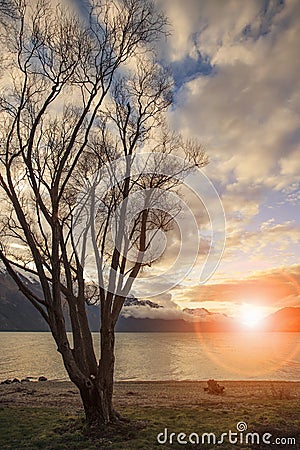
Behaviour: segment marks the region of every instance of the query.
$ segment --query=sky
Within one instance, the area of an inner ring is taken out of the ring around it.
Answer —
[[[174,234],[167,238],[165,254],[151,269],[144,271],[142,280],[135,284],[133,292],[138,298],[145,297],[152,289],[154,300],[166,306],[163,314],[177,315],[178,307],[203,308],[237,317],[245,306],[255,308],[262,316],[286,306],[300,306],[300,212],[300,62],[299,54],[300,32],[300,1],[293,0],[155,0],[157,7],[164,11],[169,21],[169,35],[156,44],[158,63],[169,69],[174,81],[174,102],[167,115],[170,128],[180,132],[186,138],[195,138],[204,145],[210,162],[202,171],[212,184],[216,194],[198,195],[205,183],[199,174],[198,192],[186,194],[185,198],[199,226],[200,245],[199,257],[190,273],[197,238],[187,215],[182,217],[179,225],[181,236]],[[213,244],[215,255],[214,266],[204,284],[200,280],[211,240],[210,217],[218,222]],[[182,244],[180,259],[181,270],[172,273],[172,265],[178,252],[178,243]],[[224,211],[224,222],[217,211],[220,202]],[[226,243],[223,251],[222,232],[221,227],[225,228]],[[85,5],[85,0],[69,0],[80,6]],[[199,205],[199,196],[203,204]]]
[[[299,54],[300,32],[300,1],[228,0],[157,0],[158,6],[164,10],[169,19],[171,30],[170,36],[161,42],[158,51],[160,62],[170,68],[175,84],[174,103],[168,114],[169,125],[187,137],[195,137],[205,144],[210,162],[204,171],[215,186],[223,204],[226,218],[226,246],[218,268],[206,284],[192,283],[188,286],[180,284],[168,293],[180,306],[201,307],[234,315],[244,303],[259,306],[265,314],[286,306],[300,306],[300,216],[299,212],[300,196],[300,61]]]
[[[156,311],[160,314],[178,317],[178,308],[204,307],[211,311],[236,316],[248,304],[265,315],[286,306],[300,306],[300,178],[300,60],[299,55],[300,33],[300,2],[295,0],[156,0],[157,6],[164,11],[169,21],[169,35],[158,42],[156,47],[158,63],[169,69],[174,81],[174,102],[167,115],[169,126],[187,138],[195,138],[204,145],[210,162],[198,176],[199,184],[194,191],[186,194],[189,206],[200,227],[200,253],[191,272],[191,261],[197,238],[187,215],[181,217],[180,226],[184,245],[181,251],[180,270],[176,274],[167,270],[175,259],[179,238],[175,232],[167,238],[165,255],[150,270],[143,273],[144,278],[132,291],[139,298],[147,297],[145,287],[158,294],[152,299],[166,307]],[[213,249],[214,266],[204,283],[200,276],[208,253],[211,235],[209,219],[215,222]],[[81,10],[87,4],[86,0],[68,0],[68,4],[75,4]],[[222,229],[227,237],[223,252]],[[199,196],[203,204],[199,205]]]

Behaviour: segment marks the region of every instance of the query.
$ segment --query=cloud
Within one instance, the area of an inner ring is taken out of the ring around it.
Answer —
[[[288,248],[290,244],[296,244],[300,239],[300,227],[290,220],[279,224],[274,223],[273,219],[270,220],[262,223],[258,230],[254,231],[238,231],[228,235],[227,238],[227,244],[229,248],[242,251],[250,257],[252,257],[259,251],[268,246],[270,246],[276,249],[277,255],[282,251],[284,251]]]
[[[172,37],[168,40],[167,47],[167,53],[171,61],[183,59],[186,54],[194,55],[195,50],[191,44],[194,42],[205,42],[205,55],[213,56],[217,49],[225,40],[229,40],[231,35],[239,34],[240,30],[244,30],[246,24],[253,21],[258,13],[265,6],[259,1],[254,1],[240,2],[234,0],[223,2],[221,6],[219,0],[188,0],[184,3],[180,0],[156,0],[163,10],[164,9],[170,20],[172,29]]]
[[[170,294],[161,294],[157,302],[155,298],[155,302],[163,308],[152,308],[149,306],[127,306],[123,307],[122,312],[122,316],[126,318],[131,317],[142,319],[144,318],[151,319],[161,319],[170,320],[181,319],[185,316],[180,307],[176,303],[172,301]]]
[[[258,272],[250,277],[243,279],[227,282],[202,286],[193,286],[174,292],[174,299],[179,303],[190,301],[195,304],[213,305],[215,303],[217,310],[226,310],[232,313],[243,303],[246,303],[278,309],[287,306],[300,306],[300,264],[286,268]]]
[[[184,3],[174,0],[163,2],[173,24],[173,37],[170,41],[168,55],[172,65],[176,68],[188,61],[188,67],[194,67],[194,75],[186,82],[186,74],[182,74],[183,85],[176,98],[177,106],[172,112],[171,119],[174,126],[183,130],[186,135],[196,135],[211,145],[211,166],[206,169],[213,178],[216,165],[222,165],[223,179],[227,184],[230,174],[238,184],[254,183],[279,189],[289,184],[299,174],[300,146],[299,128],[300,116],[299,105],[300,79],[298,75],[300,71],[300,61],[298,57],[300,34],[300,2],[270,2],[252,1],[244,2],[228,1],[221,7],[218,1],[189,1]],[[206,73],[197,73],[198,54],[205,59],[211,69]],[[175,70],[176,81],[178,85],[178,74]],[[217,170],[216,179],[221,179]]]
[[[140,319],[152,319],[175,320],[182,320],[190,322],[223,322],[229,319],[221,313],[211,313],[204,309],[198,310],[195,315],[183,310],[178,304],[173,301],[171,294],[161,294],[157,302],[162,308],[155,308],[148,306],[135,305],[125,306],[122,309],[122,316],[126,318],[132,317]]]
[[[298,56],[300,37],[300,3],[296,0],[283,1],[251,0],[245,1],[229,0],[222,2],[215,0],[156,0],[158,5],[167,12],[172,30],[172,35],[160,44],[158,59],[172,69],[175,85],[175,102],[169,114],[170,124],[188,137],[195,136],[207,145],[210,163],[203,171],[217,184],[225,210],[227,222],[227,241],[225,253],[216,277],[232,279],[231,283],[192,287],[196,279],[188,279],[186,285],[172,291],[174,300],[197,302],[201,291],[201,302],[210,301],[217,303],[225,311],[231,303],[240,302],[245,288],[254,293],[255,282],[236,279],[261,269],[274,268],[277,264],[288,265],[295,263],[300,235],[299,216],[285,205],[299,205],[300,139],[300,60]],[[189,265],[196,240],[186,218],[181,224],[187,238],[182,254],[180,271],[168,274],[168,280],[151,280],[149,276],[164,273],[177,257],[180,237],[171,233],[164,256],[142,275],[146,278],[137,282],[136,287],[138,297],[140,286],[150,285],[156,291],[167,289],[169,279],[180,279],[179,274],[184,274]],[[267,297],[261,300],[268,304],[295,302],[297,297],[281,276],[273,278],[266,272],[261,272],[257,279],[257,285]],[[190,193],[186,196],[201,228],[202,238],[198,268],[210,247],[207,237],[208,217]],[[176,305],[170,303],[164,308],[173,318],[179,313]],[[272,283],[280,289],[272,289]]]

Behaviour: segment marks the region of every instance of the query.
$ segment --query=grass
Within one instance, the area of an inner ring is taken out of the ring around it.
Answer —
[[[165,448],[171,449],[221,449],[254,449],[255,446],[243,446],[226,444],[222,445],[181,445],[177,443],[161,445],[157,443],[156,435],[166,428],[171,432],[183,432],[187,434],[195,431],[200,435],[205,432],[213,432],[219,437],[221,433],[229,430],[236,431],[236,424],[240,421],[245,421],[248,426],[248,431],[265,432],[271,433],[275,436],[288,437],[297,437],[297,444],[290,446],[271,445],[272,449],[289,448],[294,450],[300,448],[300,407],[296,400],[264,400],[263,404],[253,402],[246,410],[244,405],[234,408],[216,404],[212,407],[196,406],[190,409],[174,408],[159,408],[141,407],[137,409],[127,408],[121,412],[132,421],[119,427],[110,427],[90,434],[87,429],[81,416],[64,415],[61,410],[50,408],[0,408],[0,450],[35,450],[39,449],[52,450],[100,450],[105,449],[116,450],[120,449],[125,450]],[[259,445],[259,449],[265,448]]]
[[[275,399],[281,400],[288,399],[288,400],[292,398],[293,396],[292,389],[290,385],[286,385],[286,384],[281,385],[275,384],[271,382],[270,385],[270,389],[271,397]]]

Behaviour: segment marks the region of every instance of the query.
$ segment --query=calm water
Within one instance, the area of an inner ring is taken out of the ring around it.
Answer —
[[[300,380],[300,333],[250,333],[206,333],[199,336],[193,333],[117,333],[116,342],[116,380],[201,380],[211,378],[232,380],[247,379]],[[44,375],[50,379],[67,379],[67,375],[50,333],[14,333],[0,332],[1,346],[0,381],[7,378]],[[99,345],[99,335],[95,332],[93,336],[96,350]]]

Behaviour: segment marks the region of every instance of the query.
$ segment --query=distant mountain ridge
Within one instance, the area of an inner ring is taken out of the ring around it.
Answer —
[[[166,311],[163,306],[149,300],[140,300],[131,295],[126,300],[124,306],[125,315],[120,317],[116,327],[116,331],[129,332],[198,332],[241,331],[241,325],[225,314],[211,312],[205,308],[185,308],[178,318],[169,319],[159,313]],[[49,331],[48,325],[36,310],[18,289],[14,282],[4,269],[0,267],[0,331]],[[286,307],[270,315],[260,323],[259,329],[265,331],[289,331],[300,332],[300,307]],[[87,307],[88,319],[92,331],[99,331],[100,323],[100,306],[93,305]],[[32,278],[25,278],[26,283],[30,284],[31,289],[39,291],[39,283]],[[151,317],[134,317],[136,310],[151,311]],[[67,321],[67,329],[72,329]]]
[[[192,316],[197,319],[198,318],[205,319],[207,322],[207,320],[220,321],[233,320],[226,315],[227,314],[212,312],[209,311],[205,308],[186,308],[182,310],[184,311],[183,312],[188,314]]]
[[[0,331],[49,331],[49,326],[29,301],[24,296],[19,290],[15,283],[3,267],[0,266]],[[153,309],[163,308],[162,306],[149,300],[139,300],[131,294],[124,302],[124,307],[128,308],[133,307],[145,307]],[[99,331],[100,323],[100,308],[96,305],[89,305],[87,309],[89,323],[92,331]],[[126,318],[120,317],[117,326],[117,331],[130,331],[131,325],[135,329],[139,329],[138,322],[142,324],[139,320],[132,317]],[[31,289],[38,293],[40,287],[38,282],[33,278],[29,276],[28,278],[21,274],[20,276]],[[71,331],[71,326],[67,317],[67,329]]]
[[[46,322],[19,290],[15,283],[3,268],[0,267],[0,330],[3,331],[45,331],[49,329]],[[35,290],[39,290],[39,285],[34,283],[33,281],[25,280],[27,284],[31,284],[31,288]]]
[[[286,331],[293,332],[300,332],[300,307],[286,307],[277,311],[266,318],[261,322],[262,328],[267,331],[282,332]]]
[[[134,295],[130,295],[125,299],[124,306],[124,307],[137,306],[150,306],[148,307],[158,309],[158,308],[162,308],[164,307],[160,305],[149,300],[140,300],[133,296]]]

